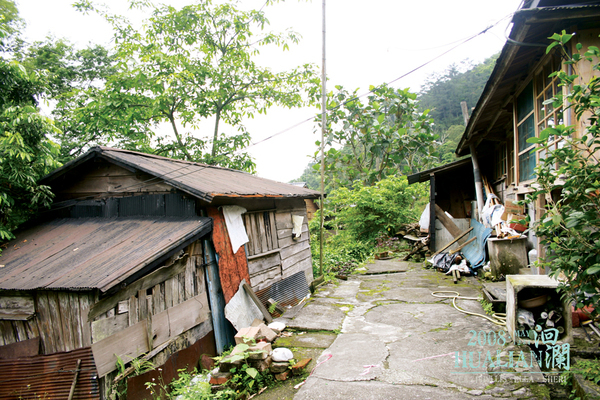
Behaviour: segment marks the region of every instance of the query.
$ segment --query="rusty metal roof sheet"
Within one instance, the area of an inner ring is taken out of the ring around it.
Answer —
[[[506,139],[506,130],[512,130],[512,97],[527,78],[536,62],[545,55],[546,48],[550,43],[549,37],[562,29],[569,30],[575,23],[582,29],[599,26],[600,14],[600,1],[592,1],[582,5],[578,2],[561,0],[563,1],[541,1],[537,8],[528,8],[527,4],[520,10],[516,12],[513,18],[513,26],[507,42],[503,48],[492,73],[476,106],[456,150],[456,154],[460,156],[470,153],[469,144],[474,142],[477,146],[485,137],[494,142]]]
[[[287,198],[291,197],[306,198],[319,198],[319,192],[304,188],[263,178],[241,171],[181,160],[177,160],[149,154],[105,147],[94,147],[85,154],[51,173],[42,179],[42,183],[48,184],[55,179],[76,166],[95,157],[101,157],[111,161],[115,164],[145,172],[163,180],[174,187],[210,203],[215,197],[254,197]]]
[[[45,289],[71,289],[82,290],[96,288],[105,291],[122,282],[134,279],[137,275],[152,268],[167,258],[173,250],[179,249],[211,231],[212,227],[212,219],[202,217],[161,217],[141,218],[74,218],[56,219],[16,233],[16,239],[9,242],[0,259],[0,289],[24,290]]]
[[[81,360],[79,367],[73,399],[99,399],[99,392],[97,374],[91,349],[87,347],[68,352],[13,359],[0,359],[0,399],[67,399],[77,371],[77,361]]]

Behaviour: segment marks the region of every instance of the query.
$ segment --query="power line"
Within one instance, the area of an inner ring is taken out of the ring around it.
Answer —
[[[345,101],[333,107],[327,108],[327,111],[334,111],[351,102],[367,96],[383,86],[392,84],[410,75],[441,58],[454,50],[479,36],[484,34],[507,18],[511,17],[515,13],[511,13],[479,32],[461,41],[456,45],[447,50],[426,62],[416,67],[404,74],[388,82],[375,87],[360,95],[352,97]],[[220,154],[217,156],[226,156],[241,151],[246,150],[259,144],[266,142],[291,130],[310,121],[314,121],[318,116],[314,115],[293,125],[263,139],[252,143],[245,148]],[[182,167],[164,174],[156,176],[145,181],[131,185],[116,191],[112,193],[124,193],[127,189],[136,188],[141,189],[151,185],[153,181],[165,178],[169,175],[173,173],[186,168],[192,165],[200,165],[196,163],[191,163]],[[206,165],[199,170],[195,170],[184,173],[169,179],[178,179],[193,173],[201,171],[211,166]],[[86,196],[70,200],[79,200],[88,198],[90,196]]]
[[[506,19],[512,17],[515,13],[511,13],[502,18],[478,33],[466,38],[459,43],[435,57],[404,74],[388,82],[375,87],[367,92],[357,96],[350,98],[334,107],[327,108],[327,111],[334,111],[350,102],[357,100],[370,94],[385,85],[389,85],[412,74],[430,64],[454,50],[479,36],[486,33],[491,29]],[[258,141],[252,143],[244,148],[220,154],[220,156],[224,156],[243,151],[262,143],[268,141],[310,121],[313,121],[319,116],[315,115],[299,122],[294,125]],[[449,44],[458,42],[455,41]]]

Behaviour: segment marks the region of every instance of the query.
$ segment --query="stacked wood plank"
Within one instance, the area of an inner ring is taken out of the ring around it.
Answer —
[[[246,247],[248,251],[248,265],[250,276],[250,284],[255,291],[263,289],[300,271],[306,272],[308,282],[312,281],[312,265],[309,240],[308,221],[304,202],[300,199],[287,201],[276,209],[263,211],[250,211],[243,215],[247,232],[250,240]],[[304,217],[301,236],[294,240],[292,234],[293,224],[292,215],[299,215]]]

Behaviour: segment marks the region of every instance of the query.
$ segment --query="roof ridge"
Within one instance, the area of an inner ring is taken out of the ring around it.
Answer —
[[[111,151],[118,152],[127,153],[150,158],[154,158],[163,160],[171,162],[175,162],[199,166],[207,168],[211,168],[231,171],[238,172],[250,175],[254,175],[245,171],[224,167],[186,160],[167,157],[154,154],[124,149],[116,148],[105,146],[94,146],[88,151],[96,151],[100,153],[104,151]]]

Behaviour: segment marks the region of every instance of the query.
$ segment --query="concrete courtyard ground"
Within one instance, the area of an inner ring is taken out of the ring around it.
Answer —
[[[281,318],[295,334],[278,339],[275,346],[292,348],[297,359],[308,357],[314,358],[307,370],[313,372],[297,390],[292,387],[300,381],[296,380],[256,396],[256,400],[287,399],[306,400],[323,399],[551,399],[553,387],[532,360],[530,347],[518,347],[511,344],[504,328],[479,317],[461,313],[452,306],[452,300],[433,297],[433,291],[458,291],[462,297],[481,297],[480,283],[474,277],[463,277],[458,284],[453,284],[452,278],[418,264],[390,260],[371,263],[358,275],[351,275],[348,280],[322,286],[317,290],[308,303],[290,310]],[[483,313],[480,302],[471,300],[458,300],[459,307],[472,312]]]

